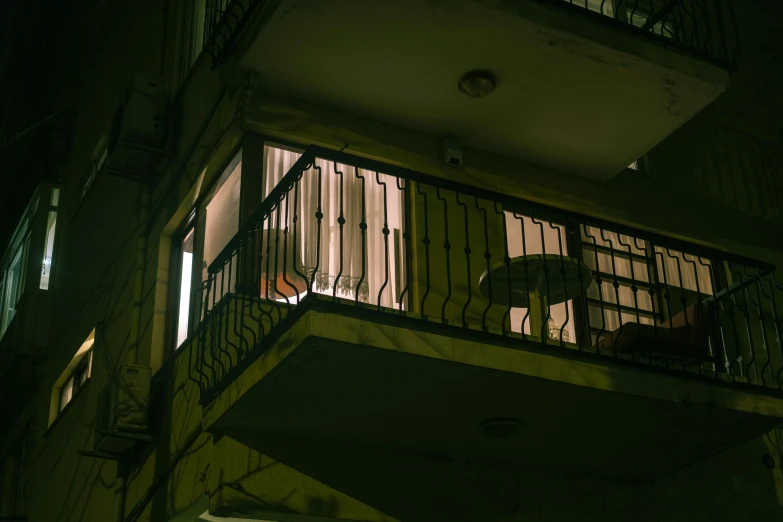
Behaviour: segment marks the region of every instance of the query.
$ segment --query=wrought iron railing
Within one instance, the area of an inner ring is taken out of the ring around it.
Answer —
[[[243,29],[250,20],[253,13],[265,0],[206,0],[204,26],[204,50],[212,58],[212,68],[215,69],[224,63],[237,41]]]
[[[543,0],[552,3],[589,11],[620,23],[632,30],[714,63],[730,70],[736,68],[736,62],[740,49],[736,20],[731,0]]]
[[[740,48],[732,0],[536,0],[587,11],[614,21],[632,30],[731,70],[735,68]],[[205,50],[212,58],[213,68],[220,66],[226,59],[242,30],[254,12],[265,0],[207,0],[204,27]]]
[[[780,303],[783,287],[775,278],[773,266],[720,251],[326,149],[312,147],[288,162],[292,165],[210,267],[201,298],[203,319],[197,330],[191,354],[191,378],[199,383],[207,400],[228,383],[311,304],[326,305],[338,312],[359,309],[380,319],[394,313],[399,327],[432,328],[462,337],[467,329],[489,342],[503,338],[522,349],[533,348],[596,360],[611,360],[727,382],[781,389],[783,382]]]

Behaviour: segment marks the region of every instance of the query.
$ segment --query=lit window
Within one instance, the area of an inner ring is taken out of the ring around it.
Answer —
[[[185,237],[181,244],[180,257],[179,300],[176,347],[178,347],[184,342],[188,335],[189,314],[190,304],[193,257],[194,233],[192,227]]]
[[[57,217],[57,207],[59,200],[59,188],[52,189],[45,239],[44,251],[40,284],[40,288],[45,290],[49,289],[50,278],[52,269],[54,242]]]
[[[24,289],[24,262],[29,241],[29,236],[17,249],[11,258],[11,261],[3,277],[3,292],[0,296],[0,303],[2,307],[0,310],[0,336],[4,333],[16,313],[16,308]]]
[[[93,360],[95,333],[94,328],[77,351],[70,362],[57,380],[52,390],[49,418],[50,425],[57,417],[88,383],[91,377]]]
[[[82,360],[67,380],[60,392],[60,405],[59,410],[62,411],[78,393],[88,381],[91,376],[93,352],[91,348],[84,356]]]
[[[241,181],[241,152],[227,168],[228,175],[215,193],[206,207],[206,212],[204,236],[204,265],[202,271],[202,282],[208,279],[207,268],[217,257],[238,231]],[[231,292],[236,281],[232,275],[232,281],[222,280],[222,273],[217,283],[217,288],[222,290],[223,294]]]

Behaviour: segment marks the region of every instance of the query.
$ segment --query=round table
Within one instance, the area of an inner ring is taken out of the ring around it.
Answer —
[[[553,254],[531,254],[512,258],[507,266],[505,262],[498,263],[482,274],[479,281],[479,291],[483,297],[499,305],[520,308],[528,308],[530,312],[531,333],[543,330],[548,306],[565,302],[583,293],[593,282],[591,269],[575,258]]]

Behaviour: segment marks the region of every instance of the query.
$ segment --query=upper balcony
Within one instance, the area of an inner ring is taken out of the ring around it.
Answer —
[[[46,341],[45,336],[49,312],[47,295],[51,280],[60,189],[48,184],[41,184],[22,215],[3,256],[0,260],[0,411],[5,416],[12,416],[13,409],[23,404],[18,395],[19,386],[33,379],[44,355]]]
[[[335,468],[358,478],[337,488],[365,503],[362,482],[372,471],[365,462],[343,460],[338,449],[319,452],[320,458],[302,461],[314,441],[329,441],[418,455],[447,454],[483,461],[515,462],[620,480],[641,480],[673,470],[765,432],[783,419],[783,354],[779,308],[783,287],[776,281],[773,265],[333,151],[312,147],[302,153],[266,146],[267,176],[267,198],[210,265],[200,299],[203,317],[187,348],[191,379],[201,386],[206,428],[225,434],[329,484]],[[391,459],[373,480],[412,495],[427,489],[416,480],[440,480],[429,467],[402,485],[387,466],[409,466],[407,458]],[[301,451],[286,451],[277,443],[303,440]]]
[[[207,50],[219,65],[228,60],[258,74],[257,87],[342,111],[437,136],[454,136],[471,145],[592,179],[608,180],[689,120],[726,90],[739,48],[731,3],[727,0],[591,0],[422,2],[415,0],[321,0],[284,0],[272,3],[255,0],[214,0],[209,7]],[[462,77],[472,71],[482,71],[495,90],[480,100],[468,97],[457,89]]]

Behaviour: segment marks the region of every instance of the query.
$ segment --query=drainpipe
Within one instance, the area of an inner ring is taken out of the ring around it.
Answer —
[[[141,186],[141,198],[138,216],[139,218],[139,233],[137,238],[136,263],[133,288],[133,296],[130,331],[129,348],[127,363],[133,365],[138,364],[138,351],[140,340],[141,318],[141,309],[142,305],[144,276],[147,246],[147,233],[150,198],[150,187],[146,184]]]

